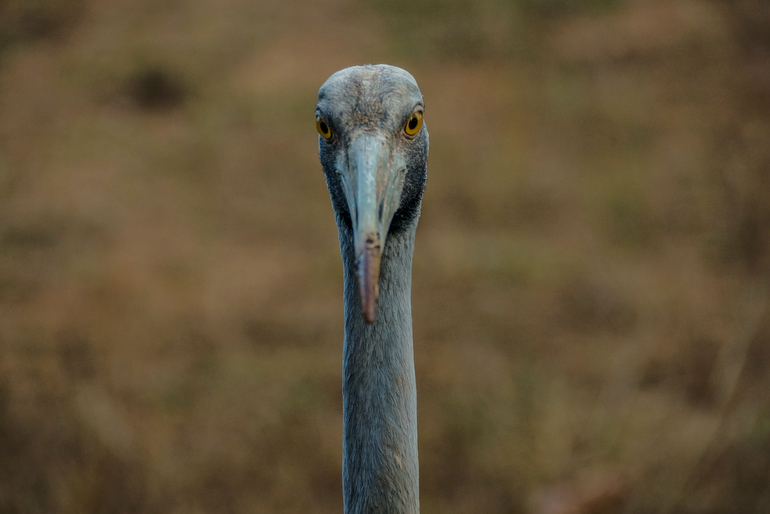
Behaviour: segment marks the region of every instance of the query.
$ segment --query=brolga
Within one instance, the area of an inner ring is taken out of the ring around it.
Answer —
[[[320,157],[335,214],[344,272],[343,425],[343,497],[345,514],[413,514],[419,512],[419,485],[415,379],[411,306],[411,276],[414,239],[427,175],[428,133],[423,121],[424,101],[415,79],[403,69],[386,65],[367,65],[344,69],[332,75],[319,90],[316,114]]]

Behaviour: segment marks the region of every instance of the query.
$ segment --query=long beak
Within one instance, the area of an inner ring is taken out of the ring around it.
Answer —
[[[367,236],[364,248],[362,252],[357,259],[357,272],[363,313],[365,321],[370,324],[374,322],[376,318],[376,314],[379,289],[378,285],[381,260],[381,248],[379,238],[375,236]]]
[[[399,204],[403,185],[403,168],[400,164],[400,159],[395,158],[386,139],[373,134],[360,134],[348,144],[348,165],[345,190],[353,224],[358,282],[364,319],[370,324],[374,322],[376,318],[381,257],[387,235],[393,215]]]

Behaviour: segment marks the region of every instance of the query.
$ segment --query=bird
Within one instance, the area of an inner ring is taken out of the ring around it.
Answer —
[[[416,80],[408,71],[394,66],[382,64],[347,67],[331,75],[319,89],[315,114],[320,158],[337,224],[344,279],[343,408],[343,453],[342,474],[344,514],[414,514],[419,512],[419,479],[416,394],[411,303],[412,262],[416,229],[426,183],[429,137],[424,118],[425,104]]]

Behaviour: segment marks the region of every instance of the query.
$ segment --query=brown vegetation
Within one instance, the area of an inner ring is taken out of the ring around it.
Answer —
[[[417,242],[413,301],[419,406],[422,505],[424,512],[698,514],[770,512],[770,4],[760,0],[569,0],[380,2],[73,0],[0,2],[0,513],[142,513],[341,512],[341,395],[342,277],[334,222],[316,151],[313,109],[317,87],[336,69],[364,62],[386,62],[410,69],[425,93],[431,140],[429,180]]]

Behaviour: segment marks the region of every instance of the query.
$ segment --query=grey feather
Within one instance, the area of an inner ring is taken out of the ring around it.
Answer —
[[[332,130],[329,141],[319,136],[319,153],[335,212],[344,272],[345,335],[343,353],[343,488],[345,512],[349,514],[419,513],[419,484],[415,378],[411,308],[411,275],[414,240],[427,173],[428,135],[425,125],[413,138],[404,133],[404,126],[415,111],[424,109],[422,95],[413,77],[405,71],[391,66],[379,65],[348,68],[332,75],[320,89],[316,113]],[[377,148],[380,157],[370,159],[370,168],[377,167],[378,221],[375,236],[382,244],[376,321],[369,323],[364,319],[360,285],[361,246],[357,241],[362,207],[356,204],[356,191],[362,188],[351,148],[364,136],[379,142],[365,147]]]

